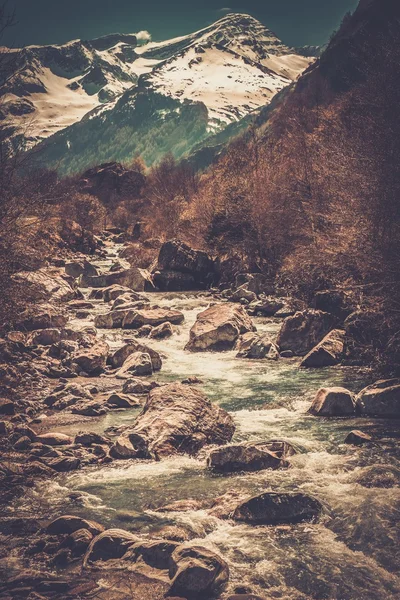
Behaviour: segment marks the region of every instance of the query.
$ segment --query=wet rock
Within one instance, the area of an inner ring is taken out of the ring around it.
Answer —
[[[121,368],[117,371],[116,376],[118,378],[128,378],[132,376],[144,376],[151,375],[153,372],[152,362],[149,353],[135,352],[128,357]]]
[[[62,433],[53,432],[49,432],[36,436],[36,441],[45,445],[54,446],[69,445],[73,443],[73,439],[69,436]]]
[[[31,345],[36,345],[51,346],[52,344],[56,344],[60,342],[61,338],[61,333],[59,329],[53,329],[48,329],[36,330],[28,339],[28,343]]]
[[[148,297],[141,293],[135,292],[131,290],[129,292],[125,292],[119,295],[113,302],[112,306],[112,310],[115,310],[121,306],[125,305],[130,304],[148,303],[149,301]]]
[[[158,385],[154,382],[144,381],[140,379],[129,379],[124,382],[122,390],[124,394],[148,394],[151,390]]]
[[[337,322],[335,316],[319,311],[308,309],[285,319],[283,323],[276,342],[281,351],[292,350],[295,355],[304,356],[324,338],[335,326]]]
[[[371,436],[365,433],[358,430],[352,430],[347,436],[344,441],[344,443],[358,446],[370,443],[373,441]]]
[[[157,326],[165,322],[169,322],[174,324],[178,324],[182,323],[184,319],[184,315],[179,311],[171,309],[155,308],[150,307],[140,310],[129,310],[123,319],[122,326],[124,329],[129,328],[139,328],[145,325]]]
[[[48,534],[53,535],[71,534],[81,529],[87,530],[94,535],[98,535],[105,530],[103,526],[96,522],[72,515],[64,515],[55,519],[48,525],[46,530]]]
[[[142,541],[132,544],[123,556],[123,560],[135,565],[134,570],[142,573],[150,577],[154,574],[156,577],[162,575],[158,573],[154,573],[153,569],[168,571],[172,553],[179,547],[179,543],[169,540],[157,540],[155,541]],[[168,581],[168,576],[164,578]]]
[[[109,350],[109,346],[105,341],[95,338],[93,338],[91,347],[86,348],[82,348],[73,357],[74,362],[86,373],[90,375],[96,375],[104,371]]]
[[[195,277],[189,273],[185,273],[169,270],[158,271],[158,270],[153,273],[153,282],[156,289],[163,291],[187,291],[199,289],[200,287],[196,282]],[[203,284],[200,288],[203,289]]]
[[[308,368],[313,367],[321,367],[337,365],[342,359],[344,351],[345,331],[336,329],[325,336],[322,341],[309,352],[301,362],[300,366]]]
[[[173,331],[172,326],[170,322],[166,322],[154,328],[150,332],[149,336],[150,338],[159,339],[164,339],[169,337],[173,335]]]
[[[96,566],[96,563],[113,559],[122,558],[131,545],[139,541],[138,537],[131,533],[120,529],[109,529],[96,536],[92,541],[84,557],[83,566],[87,568],[91,566]]]
[[[44,402],[47,406],[56,410],[61,410],[71,405],[76,403],[78,399],[87,399],[92,400],[93,398],[89,390],[80,384],[74,383],[70,383],[56,388],[53,393],[46,397],[45,396]]]
[[[250,318],[242,307],[235,304],[227,303],[223,304],[217,304],[200,313],[197,317],[196,322],[190,330],[190,339],[185,349],[192,351],[197,351],[227,349],[233,347],[240,334],[256,330]]]
[[[6,436],[11,434],[13,430],[13,424],[8,421],[0,421],[0,436]],[[0,405],[1,407],[1,402]]]
[[[197,377],[195,376],[191,376],[181,381],[182,384],[191,385],[203,384],[204,382]]]
[[[323,509],[319,501],[312,497],[301,493],[265,493],[249,499],[237,506],[232,516],[234,520],[241,521],[255,525],[274,525],[288,523],[298,523],[304,521],[314,521],[319,517]]]
[[[332,417],[343,416],[350,416],[355,414],[356,406],[355,397],[353,393],[344,388],[336,387],[331,388],[321,388],[318,392],[309,410],[310,414],[318,416]]]
[[[107,399],[107,405],[111,408],[129,408],[136,407],[140,406],[140,402],[136,399],[124,394],[114,393]]]
[[[171,586],[168,592],[170,596],[175,596],[187,598],[191,600],[201,600],[207,598],[215,598],[219,596],[226,587],[229,580],[229,569],[227,563],[219,556],[213,552],[205,548],[198,546],[180,546],[172,553],[170,561],[169,575],[172,580]]]
[[[196,454],[205,444],[222,444],[231,440],[235,427],[231,416],[222,409],[214,405],[197,389],[178,383],[173,383],[151,390],[145,406],[133,428],[126,431],[117,441],[111,453],[114,458],[158,458],[181,453]]]
[[[144,344],[135,341],[131,341],[116,351],[114,353],[110,358],[111,363],[114,368],[118,368],[122,367],[130,356],[135,353],[141,353],[148,354],[151,359],[152,369],[155,371],[160,370],[162,366],[162,360],[160,355],[157,351],[150,347]]]
[[[279,351],[276,345],[271,341],[267,335],[262,336],[254,332],[248,332],[241,336],[236,344],[235,349],[237,352],[237,358],[267,359],[272,360],[277,360],[279,357]]]
[[[94,304],[88,301],[84,300],[73,300],[68,303],[68,308],[72,310],[90,310],[94,308]]]
[[[290,350],[288,350],[280,352],[280,357],[283,358],[289,359],[294,357],[294,353]]]
[[[149,337],[151,332],[153,328],[151,325],[145,325],[137,329],[135,333],[136,333],[137,337]]]
[[[249,443],[225,445],[212,451],[207,458],[207,466],[216,472],[223,473],[228,473],[240,471],[257,471],[267,469],[275,469],[287,467],[289,463],[285,459],[290,455],[295,453],[293,448],[285,442],[272,442],[256,444]]]
[[[65,272],[70,276],[76,279],[82,275],[94,276],[98,275],[98,271],[97,271],[96,267],[86,260],[82,260],[80,261],[72,261],[65,264]]]
[[[0,398],[0,414],[3,415],[14,415],[15,413],[15,405],[13,401],[8,399],[2,398]]]
[[[400,418],[400,379],[392,379],[379,381],[366,388],[360,392],[356,399],[357,407],[357,411],[363,416],[373,416],[383,418]]]
[[[55,475],[54,471],[51,467],[44,464],[36,460],[25,464],[23,467],[23,471],[25,475],[29,476],[42,477],[51,477]]]
[[[96,315],[94,319],[94,324],[96,328],[101,329],[112,329],[114,326],[114,321],[113,314],[110,312],[102,314],[100,314]]]

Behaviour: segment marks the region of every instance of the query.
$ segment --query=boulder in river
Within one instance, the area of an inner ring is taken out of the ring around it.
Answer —
[[[334,417],[355,415],[356,407],[355,395],[347,389],[339,387],[334,387],[330,388],[321,388],[318,392],[309,410],[310,414],[325,417]]]
[[[104,371],[109,351],[109,345],[103,340],[93,337],[91,346],[84,348],[80,348],[77,353],[73,355],[73,361],[79,366],[81,370],[90,375],[96,375]]]
[[[142,379],[136,378],[130,378],[124,382],[122,390],[124,394],[148,394],[153,387],[157,387],[159,385],[153,381],[147,381]]]
[[[58,328],[62,328],[66,325],[68,318],[63,311],[49,304],[33,305],[25,310],[20,317],[16,325],[17,328],[23,330],[32,331],[41,329]]]
[[[83,563],[84,567],[96,566],[96,563],[100,563],[112,559],[122,558],[130,546],[140,540],[137,536],[130,532],[118,529],[109,529],[102,532],[93,539],[85,555]]]
[[[35,440],[43,444],[51,446],[56,446],[69,445],[73,443],[73,439],[69,436],[65,434],[56,432],[47,432],[36,436]]]
[[[371,436],[361,431],[357,430],[352,430],[346,437],[344,441],[344,443],[358,446],[370,443],[373,441]]]
[[[286,318],[283,323],[276,342],[281,351],[292,350],[295,355],[304,356],[314,347],[335,327],[337,320],[333,315],[312,309],[309,309],[304,311],[298,312],[294,315]]]
[[[227,563],[217,554],[206,548],[198,546],[189,546],[183,545],[177,547],[172,554],[170,560],[169,575],[172,580],[171,586],[168,592],[168,597],[173,597],[186,598],[192,600],[204,600],[219,597],[226,587],[229,580],[229,569]]]
[[[143,352],[137,351],[130,354],[116,374],[117,378],[125,379],[134,376],[144,376],[151,375],[153,372],[152,360],[149,354]]]
[[[228,349],[232,348],[240,335],[250,331],[256,331],[252,321],[242,306],[230,303],[221,303],[213,306],[198,314],[196,322],[190,330],[190,339],[185,349],[192,351],[198,351]]]
[[[241,521],[255,525],[275,525],[289,523],[298,523],[304,521],[314,521],[319,517],[323,509],[321,504],[317,499],[302,493],[277,493],[269,492],[251,498],[243,502],[237,506],[232,515],[234,520]]]
[[[82,275],[95,276],[99,274],[95,266],[85,259],[81,260],[76,260],[65,263],[65,270],[66,274],[76,279]]]
[[[155,339],[164,339],[169,337],[173,335],[173,331],[172,326],[170,322],[165,322],[160,325],[156,327],[154,327],[150,333],[149,337]]]
[[[123,328],[139,328],[145,325],[157,326],[163,323],[168,322],[175,324],[179,324],[183,322],[185,316],[181,312],[176,310],[156,307],[150,307],[142,309],[136,309],[128,310],[123,320],[122,325]]]
[[[164,243],[160,248],[154,281],[160,291],[180,291],[198,289],[205,289],[213,282],[215,268],[214,262],[206,252],[199,250],[192,249],[186,244],[178,240],[171,240]]]
[[[294,449],[287,442],[278,442],[231,444],[212,450],[207,459],[207,466],[216,472],[223,473],[228,473],[240,471],[257,471],[267,469],[275,469],[287,467],[288,465],[286,458],[290,455],[295,453]]]
[[[143,291],[152,285],[150,275],[146,270],[135,267],[131,267],[130,269],[122,269],[124,270],[110,272],[95,276],[81,275],[81,287],[106,288],[115,285],[120,285],[135,291]]]
[[[392,379],[390,380],[382,380],[375,383],[362,390],[358,395],[356,400],[357,406],[357,411],[363,416],[372,416],[384,418],[400,418],[400,379]]]
[[[254,332],[248,332],[241,336],[236,344],[235,349],[237,351],[237,358],[267,359],[272,360],[277,360],[279,357],[279,351],[277,347],[270,339],[267,335],[260,335]]]
[[[326,335],[321,342],[314,347],[305,357],[302,361],[300,366],[308,368],[330,366],[337,365],[342,358],[344,351],[345,331],[336,329]]]
[[[232,418],[225,410],[211,403],[203,393],[193,387],[178,383],[171,383],[151,390],[142,413],[138,417],[133,427],[125,431],[117,440],[112,450],[112,457],[117,458],[154,458],[158,459],[175,454],[184,453],[195,455],[205,444],[223,444],[230,441],[233,435],[235,428]]]
[[[162,360],[160,354],[152,348],[144,344],[135,341],[131,341],[126,344],[122,347],[115,351],[113,355],[109,358],[111,363],[114,368],[118,368],[122,367],[129,356],[136,352],[146,353],[150,355],[153,370],[156,371],[161,369],[162,365]]]
[[[104,531],[104,527],[97,522],[85,519],[78,516],[70,515],[64,515],[55,519],[48,525],[46,530],[48,534],[53,535],[71,534],[81,529],[85,529],[91,532],[92,534],[97,535]]]
[[[59,329],[53,328],[49,328],[47,329],[42,329],[34,331],[28,338],[28,343],[31,345],[39,345],[48,346],[59,343],[61,339],[61,333]]]

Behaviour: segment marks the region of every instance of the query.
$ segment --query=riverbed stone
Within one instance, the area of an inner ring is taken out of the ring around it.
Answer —
[[[86,373],[90,375],[96,375],[104,371],[109,350],[109,346],[105,341],[98,338],[93,338],[91,346],[87,348],[81,348],[77,353],[73,355],[73,361]]]
[[[43,444],[51,446],[56,446],[69,445],[73,443],[73,439],[69,436],[65,434],[56,432],[49,432],[36,436],[36,441]]]
[[[132,376],[147,376],[153,374],[153,369],[151,357],[148,353],[138,352],[139,351],[131,353],[116,374],[116,377],[121,379],[128,378]]]
[[[61,339],[61,334],[60,329],[52,328],[37,330],[30,335],[27,342],[31,345],[39,345],[48,346],[59,343]]]
[[[222,303],[212,306],[199,314],[195,323],[190,331],[190,339],[185,349],[195,352],[198,351],[228,349],[232,348],[240,335],[250,331],[256,331],[251,319],[242,306],[231,303]]]
[[[183,322],[185,316],[181,312],[176,310],[152,307],[135,310],[128,310],[123,320],[122,325],[123,329],[130,328],[137,329],[145,325],[157,326],[165,322],[169,322],[175,324],[179,324]]]
[[[232,515],[234,520],[241,521],[254,525],[274,525],[288,523],[298,523],[304,521],[314,521],[319,517],[323,509],[321,504],[317,499],[302,493],[276,493],[270,492],[253,497],[238,505]]]
[[[272,442],[255,444],[251,443],[233,444],[225,445],[213,450],[208,456],[207,461],[207,466],[214,471],[220,473],[228,473],[242,471],[257,471],[267,469],[276,469],[288,467],[289,463],[286,459],[289,455],[296,453],[290,445],[285,442]]]
[[[172,326],[170,322],[165,322],[158,326],[153,328],[150,332],[149,337],[155,339],[164,339],[172,336],[173,335],[173,331]]]
[[[97,562],[100,567],[102,562],[114,559],[122,558],[132,544],[140,541],[138,537],[132,533],[119,529],[109,529],[104,531],[95,537],[90,544],[83,561],[83,566],[86,568],[96,565]]]
[[[346,335],[344,330],[334,329],[324,337],[322,341],[309,352],[302,361],[300,365],[301,367],[310,368],[332,366],[336,365],[341,361],[344,352],[345,336]]]
[[[136,378],[130,378],[124,382],[122,390],[124,394],[137,394],[141,395],[144,394],[148,394],[153,387],[157,387],[157,383],[153,381],[147,381],[142,379]]]
[[[361,431],[357,430],[352,430],[346,437],[344,441],[344,443],[358,446],[370,443],[373,441],[371,436]]]
[[[151,390],[144,408],[133,427],[123,433],[117,440],[111,452],[113,458],[154,458],[158,459],[175,454],[185,453],[195,455],[205,444],[222,444],[230,441],[235,429],[231,416],[221,408],[212,404],[205,395],[195,388],[179,383],[173,383]]]
[[[400,418],[400,379],[392,379],[390,380],[381,380],[367,387],[360,392],[357,397],[357,411],[363,416],[373,416],[383,418]]]
[[[172,554],[170,560],[169,575],[172,580],[171,586],[168,592],[169,596],[175,596],[197,600],[201,600],[207,598],[216,598],[223,592],[227,585],[229,580],[229,568],[226,562],[218,555],[210,550],[200,546],[186,546],[182,545],[177,547]]]
[[[150,355],[152,367],[154,371],[160,370],[162,366],[162,360],[160,354],[155,350],[149,346],[143,344],[136,341],[130,341],[122,347],[117,350],[111,355],[110,360],[111,363],[114,368],[121,368],[129,357],[133,354],[139,352],[144,353]]]
[[[97,522],[73,515],[64,515],[55,519],[48,525],[46,530],[48,534],[54,535],[71,534],[79,530],[84,529],[90,531],[93,535],[97,535],[103,532],[105,528]]]
[[[279,357],[279,350],[275,344],[270,339],[268,335],[260,335],[254,332],[247,332],[239,338],[235,346],[235,350],[237,351],[236,357],[241,358],[262,359],[277,360]]]
[[[133,398],[128,395],[119,393],[113,393],[108,397],[106,404],[111,408],[130,408],[137,407],[141,405],[137,399]]]
[[[326,335],[335,327],[337,320],[333,315],[316,310],[309,309],[297,313],[285,319],[278,335],[276,343],[282,351],[288,350],[292,350],[295,355],[302,356],[306,355],[311,349],[321,342]]]
[[[321,388],[318,392],[309,410],[310,414],[318,416],[329,417],[348,416],[355,415],[356,407],[355,395],[347,389],[339,387],[333,387],[331,388]]]

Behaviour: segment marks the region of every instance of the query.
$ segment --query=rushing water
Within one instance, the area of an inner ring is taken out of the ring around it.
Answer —
[[[141,461],[115,461],[110,465],[83,470],[62,476],[55,482],[46,484],[36,491],[43,501],[50,501],[54,510],[65,509],[96,519],[107,525],[120,527],[155,537],[164,525],[174,525],[189,531],[195,541],[220,553],[229,563],[231,571],[231,589],[242,584],[269,597],[295,600],[303,598],[338,600],[380,600],[400,597],[398,534],[400,488],[363,487],[360,482],[378,465],[390,468],[399,464],[396,447],[388,442],[382,446],[359,448],[342,444],[350,429],[371,430],[389,438],[393,435],[394,423],[363,419],[321,419],[306,414],[318,387],[338,385],[357,391],[366,383],[363,375],[353,369],[337,368],[300,371],[297,360],[255,361],[235,358],[235,352],[192,354],[183,350],[198,312],[208,305],[210,298],[207,294],[152,294],[153,303],[176,308],[185,313],[185,322],[170,339],[150,342],[164,357],[163,370],[154,377],[158,381],[180,380],[188,376],[196,376],[203,381],[202,388],[209,397],[232,414],[236,424],[235,441],[282,439],[289,441],[297,448],[298,454],[291,458],[291,469],[219,476],[207,471],[204,458],[176,457],[159,462]],[[297,490],[313,495],[321,501],[325,509],[321,523],[276,527],[256,527],[213,518],[204,510],[158,513],[155,509],[173,501],[185,499],[211,499],[231,491],[241,491],[250,494],[277,490]],[[88,427],[95,431],[103,431],[112,426],[133,422],[138,410],[112,412]],[[128,332],[119,330],[100,331],[113,348],[121,345]],[[279,326],[279,322],[256,318],[257,330],[274,334]],[[81,427],[69,426],[64,431],[77,432]],[[98,302],[96,312],[105,312],[105,306]]]

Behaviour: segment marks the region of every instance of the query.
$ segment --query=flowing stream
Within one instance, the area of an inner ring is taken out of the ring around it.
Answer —
[[[43,484],[36,492],[56,510],[60,507],[99,521],[109,527],[114,526],[154,537],[166,526],[174,526],[189,532],[196,543],[213,549],[227,560],[231,569],[230,589],[244,585],[268,597],[295,600],[305,598],[339,600],[377,600],[400,597],[399,546],[400,489],[398,485],[388,488],[366,486],[373,472],[384,473],[399,465],[399,456],[393,441],[395,423],[369,419],[321,419],[306,414],[312,400],[319,387],[341,385],[357,392],[366,384],[365,374],[352,368],[333,368],[300,370],[296,359],[274,361],[237,359],[234,352],[192,354],[183,350],[198,312],[207,307],[212,298],[206,293],[155,293],[150,295],[152,303],[176,308],[184,313],[185,321],[169,339],[148,342],[163,355],[163,369],[153,377],[161,382],[183,379],[188,376],[196,376],[204,382],[200,387],[210,398],[231,413],[237,426],[233,441],[287,440],[299,451],[291,460],[290,469],[223,476],[209,473],[204,458],[176,457],[158,462],[126,460],[62,475],[54,482]],[[201,500],[215,498],[229,492],[240,491],[249,495],[276,490],[285,491],[300,491],[314,496],[324,504],[324,515],[319,523],[272,527],[256,527],[211,517],[205,510],[159,513],[154,509],[177,500],[190,499]],[[84,425],[86,430],[102,432],[113,426],[132,423],[140,410],[113,411]],[[351,429],[372,430],[384,440],[381,445],[360,448],[343,444],[345,437]],[[131,332],[119,330],[99,330],[111,346],[116,349]],[[279,320],[255,318],[257,329],[274,335],[280,326]],[[79,424],[56,429],[74,434],[83,429]],[[104,303],[96,300],[95,312],[107,312]],[[110,261],[99,262],[98,266],[107,267]]]

